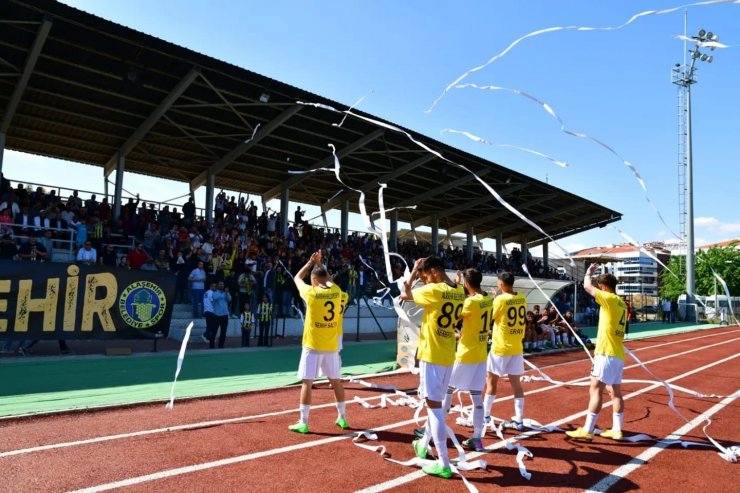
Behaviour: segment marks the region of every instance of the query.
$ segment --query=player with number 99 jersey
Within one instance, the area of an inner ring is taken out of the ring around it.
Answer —
[[[300,287],[300,296],[306,303],[306,317],[302,342],[303,347],[319,351],[337,351],[339,347],[338,331],[341,330],[340,325],[342,318],[342,291],[335,283],[326,287],[306,285]]]
[[[523,346],[522,341],[524,336],[526,323],[526,299],[524,295],[520,294],[504,292],[495,297],[493,303],[493,318],[494,322],[492,351],[495,356],[510,356],[523,354]]]
[[[466,298],[462,312],[463,321],[461,334],[456,353],[456,362],[471,364],[485,362],[487,357],[487,347],[488,337],[492,323],[492,307],[493,301],[488,293],[482,292]]]
[[[455,328],[459,321],[465,298],[464,286],[458,285],[453,286],[443,282],[438,283],[431,283],[413,290],[413,300],[417,305],[425,307],[422,318],[420,335],[417,352],[417,358],[428,363],[444,366],[453,366],[455,358]]]

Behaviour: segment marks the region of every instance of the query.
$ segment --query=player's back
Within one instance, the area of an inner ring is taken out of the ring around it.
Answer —
[[[342,319],[342,292],[338,285],[331,284],[327,286],[306,286],[301,289],[301,296],[306,303],[306,316],[302,346],[319,351],[338,351],[338,328]]]

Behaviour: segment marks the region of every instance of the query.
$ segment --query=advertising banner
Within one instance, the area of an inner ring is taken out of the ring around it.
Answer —
[[[166,272],[152,272],[59,263],[43,263],[27,261],[0,261],[0,339],[23,339],[30,340],[53,339],[131,339],[154,338],[158,331],[167,336],[170,323],[176,276]]]

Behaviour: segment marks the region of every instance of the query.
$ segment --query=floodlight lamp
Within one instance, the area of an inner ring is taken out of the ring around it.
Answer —
[[[708,56],[706,62],[708,63],[712,63],[713,59],[713,56]]]
[[[708,56],[706,54],[702,54],[700,57],[700,60],[703,61],[707,61]]]
[[[713,41],[717,42],[719,40],[719,36],[716,34],[714,34],[711,38],[710,40]]]
[[[259,97],[259,101],[263,103],[268,103],[270,99],[270,94],[267,92],[262,92]]]
[[[706,35],[706,39],[710,41],[713,40],[714,34],[715,33],[709,32]]]
[[[698,36],[700,37],[704,37],[706,33],[707,32],[703,29],[700,29],[698,32]]]
[[[701,55],[701,53],[697,50],[691,52],[693,58],[695,59],[700,57]]]

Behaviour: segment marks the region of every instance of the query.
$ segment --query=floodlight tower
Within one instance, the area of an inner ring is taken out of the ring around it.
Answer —
[[[694,303],[695,285],[694,217],[693,204],[692,128],[691,123],[691,85],[697,82],[694,78],[696,61],[713,62],[713,56],[702,54],[700,48],[707,47],[714,52],[719,35],[700,29],[696,36],[692,37],[695,47],[690,51],[690,64],[687,69],[685,60],[683,66],[677,63],[673,70],[672,82],[679,86],[680,108],[683,124],[680,146],[681,151],[679,167],[685,169],[684,180],[684,190],[679,190],[680,199],[680,209],[682,232],[686,245],[686,281],[687,303]]]

